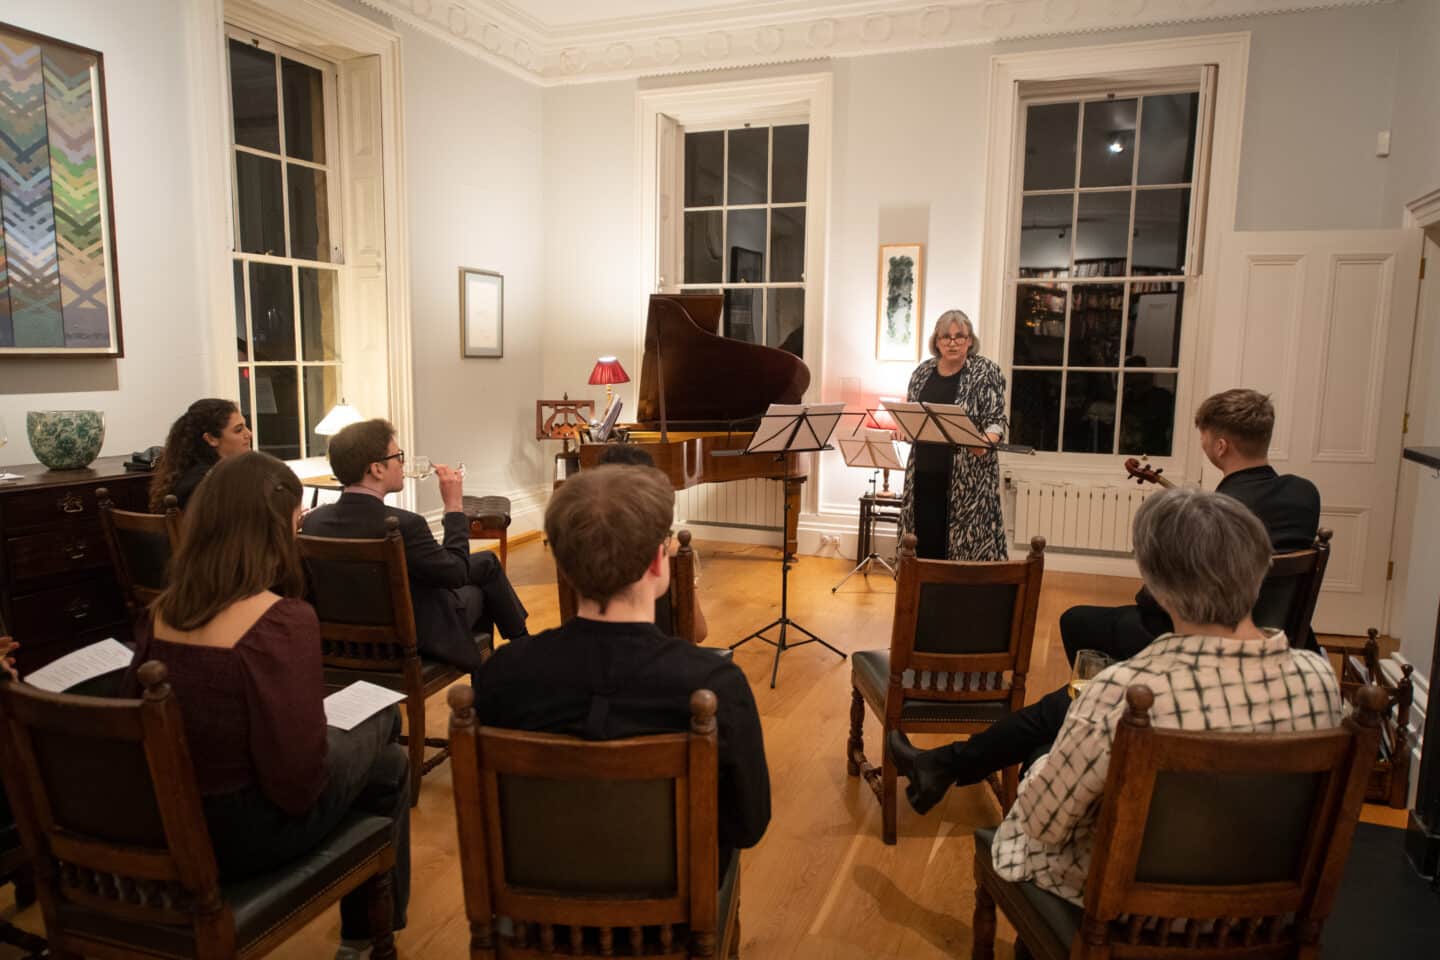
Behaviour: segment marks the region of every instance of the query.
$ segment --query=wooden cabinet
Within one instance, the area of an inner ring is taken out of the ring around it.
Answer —
[[[96,490],[106,487],[117,508],[145,511],[150,474],[124,471],[122,456],[98,459],[89,469],[54,472],[38,464],[4,468],[4,472],[21,474],[21,480],[0,484],[0,616],[21,645],[16,662],[23,674],[83,645],[111,636],[129,641],[130,627],[100,525]]]

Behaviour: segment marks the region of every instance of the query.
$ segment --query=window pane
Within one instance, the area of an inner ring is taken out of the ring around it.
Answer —
[[[1068,452],[1111,453],[1113,449],[1116,406],[1116,374],[1087,372],[1082,373],[1070,372],[1067,378],[1065,405],[1065,425],[1063,451]]]
[[[1124,284],[1078,284],[1073,287],[1070,323],[1069,350],[1067,365],[1072,367],[1103,366],[1119,366]]]
[[[1016,366],[1057,366],[1062,364],[1065,311],[1066,284],[1020,284],[1017,288],[1015,335],[1013,361]]]
[[[805,208],[780,208],[771,210],[771,242],[770,281],[775,282],[798,282],[804,280],[805,254]]]
[[[804,334],[804,289],[791,288],[781,289],[772,289],[767,292],[767,332],[766,345],[786,350],[803,358]]]
[[[279,265],[252,263],[250,267],[251,313],[251,327],[254,340],[254,353],[256,361],[290,361],[296,359],[293,307],[292,267]]]
[[[1082,142],[1081,187],[1097,187],[1127,185],[1132,183],[1137,106],[1137,99],[1086,102],[1084,106],[1084,128]]]
[[[339,371],[338,367],[304,367],[304,393],[307,439],[307,455],[312,457],[324,455],[328,450],[329,437],[315,433],[315,428],[329,411],[338,401],[338,383]]]
[[[766,238],[766,211],[762,209],[727,211],[727,282],[763,282],[764,277]]]
[[[281,65],[285,113],[285,155],[320,163],[326,163],[325,148],[323,83],[323,73],[313,67],[282,58]]]
[[[327,174],[323,171],[288,163],[287,170],[290,202],[289,209],[291,224],[291,256],[302,259],[330,261],[329,216],[327,186]]]
[[[688,212],[684,214],[684,283],[722,283],[722,262],[721,257],[722,235],[722,213],[718,211]]]
[[[1156,374],[1127,370],[1124,376],[1124,391],[1121,421],[1119,453],[1167,456],[1172,453],[1172,438],[1177,378],[1175,374]]]
[[[1130,216],[1131,195],[1128,191],[1117,193],[1082,194],[1079,198],[1076,237],[1074,275],[1078,277],[1103,276],[1123,276],[1125,272]]]
[[[1010,424],[1010,442],[1033,447],[1038,450],[1054,451],[1058,449],[1058,438],[1061,380],[1061,372],[1014,370]]]
[[[1192,179],[1196,136],[1196,118],[1199,96],[1198,92],[1145,97],[1143,103],[1138,182],[1142,184],[1163,184],[1188,183]]]
[[[728,173],[728,205],[763,203],[767,201],[769,127],[728,130],[729,144]]]
[[[776,126],[773,131],[772,203],[802,202],[806,200],[808,161],[808,125]]]
[[[1179,283],[1132,283],[1126,349],[1126,366],[1151,367],[1178,367],[1183,306],[1184,285]]]
[[[685,187],[684,206],[689,207],[717,206],[722,203],[722,181],[724,158],[724,131],[715,131],[702,133],[686,134],[684,139],[685,161]]]
[[[252,368],[243,367],[239,369],[238,389],[240,410],[247,423],[253,424],[251,412],[251,396],[250,385]]]
[[[294,459],[300,457],[300,422],[297,389],[297,367],[255,367],[257,416],[254,423],[258,448],[281,459]]]
[[[233,269],[234,297],[237,345],[237,359],[242,362],[249,359],[249,348],[245,317],[243,278],[243,265],[239,260],[232,263]]]
[[[724,291],[725,301],[723,327],[725,336],[753,343],[763,343],[764,337],[762,311],[764,289],[728,289]]]
[[[1185,263],[1190,199],[1190,189],[1136,191],[1135,229],[1132,273],[1136,275],[1183,273]]]
[[[238,217],[240,249],[244,252],[286,256],[280,161],[236,151],[238,206]]]
[[[274,54],[232,38],[229,42],[231,94],[235,144],[276,153],[280,152],[279,117]]]
[[[299,281],[301,328],[304,359],[308,361],[325,361],[337,359],[336,328],[336,298],[337,274],[332,270],[297,268]]]
[[[1075,165],[1079,103],[1032,105],[1027,110],[1023,190],[1035,190],[1069,188],[1075,186]]]
[[[1022,206],[1019,272],[1021,277],[1041,277],[1064,276],[1068,274],[1071,254],[1071,231],[1074,199],[1069,194],[1061,196],[1032,196],[1024,198]]]

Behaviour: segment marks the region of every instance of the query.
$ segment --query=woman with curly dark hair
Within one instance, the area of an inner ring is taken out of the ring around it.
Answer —
[[[247,452],[251,449],[252,433],[235,403],[227,399],[206,398],[194,402],[172,426],[150,487],[149,498],[150,510],[162,513],[164,496],[174,493],[182,509],[202,479],[220,459]]]

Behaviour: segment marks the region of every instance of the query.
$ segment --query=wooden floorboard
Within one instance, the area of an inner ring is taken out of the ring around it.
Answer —
[[[754,640],[736,652],[736,661],[749,677],[763,720],[772,787],[772,822],[761,844],[743,854],[742,956],[759,960],[787,958],[902,958],[918,960],[969,955],[973,901],[973,829],[998,823],[1001,810],[984,786],[956,789],[929,816],[917,817],[901,799],[896,847],[881,843],[879,805],[867,787],[844,773],[850,690],[850,662],[813,643],[784,654],[776,690],[768,687],[774,648]],[[398,939],[400,955],[410,958],[465,957],[468,940],[456,846],[449,763],[427,775],[411,824],[413,877],[409,927]],[[853,565],[847,560],[804,557],[791,572],[791,618],[846,652],[888,647],[895,586],[886,574],[853,578],[835,595],[830,589]],[[727,645],[778,616],[781,569],[775,548],[697,542],[703,561],[700,594],[712,634],[707,645]],[[1051,571],[1044,578],[1028,694],[1031,701],[1063,684],[1068,672],[1057,626],[1060,612],[1077,603],[1129,603],[1139,583],[1127,579]],[[511,545],[509,573],[529,611],[532,632],[559,624],[553,561],[541,542]],[[338,912],[331,910],[272,956],[296,960],[331,956],[338,940]],[[0,893],[0,919],[12,918],[26,930],[44,932],[37,907],[16,914],[10,887]],[[448,720],[443,696],[430,700],[429,733],[443,737]],[[866,714],[866,754],[880,756],[875,718]],[[1002,920],[997,957],[1013,957],[1013,933]],[[1367,818],[1388,823],[1404,813],[1367,806]],[[0,946],[0,958],[21,956],[9,948]],[[920,738],[922,744],[939,743],[944,737]]]

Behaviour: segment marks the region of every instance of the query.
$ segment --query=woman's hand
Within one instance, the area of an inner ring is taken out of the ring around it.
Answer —
[[[14,665],[13,653],[21,645],[10,636],[0,637],[0,667],[9,675],[12,680],[18,681],[19,677]]]
[[[972,456],[981,457],[988,455],[992,452],[989,449],[981,447],[969,447],[968,449]],[[1002,437],[998,434],[992,433],[985,434],[991,443],[998,443]]]

